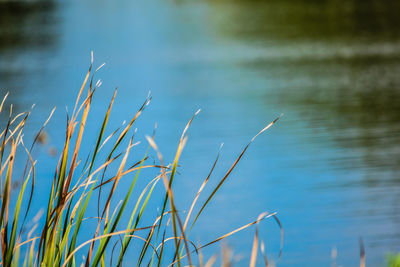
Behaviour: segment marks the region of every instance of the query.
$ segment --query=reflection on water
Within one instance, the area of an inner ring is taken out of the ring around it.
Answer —
[[[229,0],[197,2],[185,1],[170,2],[153,0],[142,3],[132,1],[108,2],[104,1],[88,2],[73,1],[58,7],[50,2],[35,4],[0,4],[0,86],[9,90],[16,88],[13,101],[25,108],[33,102],[62,105],[71,104],[70,90],[78,86],[81,73],[86,70],[86,61],[82,59],[93,48],[100,59],[111,63],[101,75],[105,83],[98,97],[104,99],[115,85],[120,85],[120,101],[116,108],[117,116],[123,120],[131,110],[132,102],[139,104],[149,88],[153,91],[154,101],[144,126],[151,129],[155,120],[159,122],[159,142],[167,152],[175,149],[173,141],[179,136],[178,130],[199,106],[203,109],[198,124],[194,123],[189,144],[184,156],[181,184],[177,184],[177,190],[184,192],[182,199],[190,199],[202,176],[206,174],[212,154],[221,141],[225,141],[223,165],[216,173],[222,174],[244,142],[278,113],[286,113],[278,125],[266,135],[258,139],[208,212],[210,216],[202,219],[197,234],[203,242],[243,224],[263,210],[278,211],[286,233],[284,255],[278,266],[325,266],[331,264],[330,255],[332,247],[338,248],[337,265],[356,266],[358,259],[358,237],[363,236],[366,243],[367,261],[373,267],[383,262],[385,252],[400,250],[399,214],[400,186],[400,30],[400,2],[371,0],[279,1],[260,1]],[[279,246],[279,235],[274,224],[266,224],[261,230],[267,242],[268,252],[273,259]],[[228,241],[239,251],[248,259],[251,240],[249,232]],[[60,131],[49,129],[50,135]],[[61,120],[54,125],[63,125]]]
[[[54,15],[55,3],[52,1],[45,1],[0,1],[0,77],[2,94],[5,89],[16,92],[20,94],[25,91],[26,81],[22,80],[29,80],[32,75],[40,76],[43,67],[40,65],[45,64],[41,59],[40,54],[44,51],[50,54],[58,35],[54,29],[56,22]],[[14,94],[11,98],[14,99]]]
[[[376,41],[381,40],[398,39],[400,30],[398,27],[400,19],[397,15],[400,5],[397,1],[387,1],[372,0],[362,1],[358,0],[342,1],[337,0],[307,1],[286,0],[280,1],[276,0],[268,1],[257,0],[253,1],[239,0],[235,1],[217,1],[210,3],[213,7],[222,8],[227,16],[219,16],[221,9],[216,10],[217,20],[222,21],[228,19],[221,27],[224,34],[235,36],[239,39],[260,42],[286,41],[295,39],[319,41],[324,40],[344,43],[357,40],[372,39]]]
[[[268,84],[274,84],[273,93],[279,100],[279,104],[295,110],[303,116],[323,124],[339,144],[350,151],[356,150],[363,159],[364,166],[379,168],[381,172],[390,169],[392,176],[390,181],[399,181],[398,173],[400,154],[399,132],[400,128],[400,45],[400,17],[396,15],[400,7],[400,2],[394,1],[327,1],[238,1],[230,5],[227,12],[221,12],[226,6],[226,2],[218,3],[216,14],[229,14],[216,17],[216,26],[226,38],[252,43],[260,49],[259,56],[248,62],[243,62],[243,66],[259,73]],[[356,168],[355,164],[347,159],[340,163],[340,167]],[[385,183],[379,175],[374,177],[377,183]],[[265,98],[271,98],[271,92],[265,92]]]
[[[33,2],[33,1],[26,2],[16,1],[2,1],[0,4],[0,25],[1,29],[0,42],[0,50],[13,49],[17,49],[33,47],[44,49],[52,42],[53,34],[48,30],[53,22],[49,17],[50,13],[54,8],[54,2],[50,1]]]

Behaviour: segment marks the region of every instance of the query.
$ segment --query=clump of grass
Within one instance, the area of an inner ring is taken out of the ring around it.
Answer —
[[[390,267],[400,267],[400,253],[396,254],[391,254],[387,256],[387,266]]]
[[[86,266],[112,265],[121,266],[128,256],[126,252],[134,239],[142,243],[136,262],[138,266],[171,266],[194,265],[192,256],[196,254],[198,265],[203,266],[202,249],[252,225],[256,226],[250,266],[255,266],[258,251],[260,246],[266,266],[268,261],[265,255],[263,242],[259,240],[257,224],[267,218],[273,218],[280,224],[275,213],[263,213],[255,220],[203,245],[195,245],[190,239],[190,233],[197,221],[217,192],[225,182],[255,138],[274,124],[277,119],[269,124],[251,139],[196,213],[195,207],[218,161],[220,154],[218,153],[209,173],[194,198],[185,217],[178,210],[176,201],[173,185],[180,157],[187,140],[187,131],[197,113],[188,122],[178,143],[178,147],[172,164],[166,164],[153,136],[147,136],[148,148],[142,157],[132,162],[129,156],[136,143],[132,127],[151,101],[150,95],[131,118],[128,124],[106,135],[109,117],[116,97],[116,89],[109,104],[90,155],[82,156],[81,151],[83,137],[94,94],[101,83],[94,83],[93,60],[78,93],[72,114],[67,116],[65,139],[54,173],[43,219],[27,229],[26,224],[35,190],[42,190],[36,186],[36,162],[33,157],[32,153],[54,111],[50,115],[35,137],[33,143],[27,148],[23,141],[23,132],[30,112],[13,115],[11,107],[8,120],[0,136],[1,217],[1,266],[49,266],[70,267],[79,264]],[[154,189],[161,179],[165,189],[165,195],[161,204],[161,211],[152,224],[143,226],[141,222],[143,213],[153,195]],[[146,176],[146,181],[151,181],[138,193],[139,197],[134,201],[133,211],[128,211],[128,204],[136,189],[135,185],[141,177],[141,171],[148,168],[157,170],[158,174],[150,180]],[[17,190],[12,190],[16,157],[23,157],[17,150],[22,148],[27,159],[22,178],[22,186]],[[97,219],[94,227],[83,227],[87,221],[89,202],[94,200],[97,204]],[[130,186],[117,205],[113,206],[116,193],[122,179],[129,179]],[[149,163],[148,154],[152,150],[156,151],[159,163]],[[215,260],[214,256],[204,266],[211,266]],[[123,224],[123,215],[129,217],[128,224]],[[7,97],[6,95],[0,105],[1,113]],[[166,256],[167,249],[174,251],[171,257]],[[78,252],[85,255],[84,260],[77,256]],[[13,194],[17,194],[17,199],[12,198]]]

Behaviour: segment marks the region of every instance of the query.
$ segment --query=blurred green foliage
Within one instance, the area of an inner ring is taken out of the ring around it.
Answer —
[[[398,254],[391,254],[387,256],[387,266],[390,267],[400,267],[400,253],[396,253]]]

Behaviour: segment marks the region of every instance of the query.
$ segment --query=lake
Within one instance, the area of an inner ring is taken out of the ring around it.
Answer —
[[[365,241],[367,266],[383,266],[386,253],[400,251],[400,15],[400,2],[371,0],[363,1],[240,0],[194,1],[187,0],[111,1],[71,1],[20,2],[0,2],[0,84],[1,96],[10,91],[9,103],[13,103],[15,112],[23,112],[36,103],[25,136],[33,135],[47,117],[54,105],[57,111],[48,128],[49,144],[59,150],[64,138],[65,106],[72,110],[74,99],[90,63],[90,52],[94,50],[95,64],[108,63],[97,75],[103,82],[94,99],[95,106],[89,124],[96,129],[87,131],[89,138],[101,124],[98,118],[102,117],[115,88],[119,88],[111,124],[116,127],[134,114],[150,91],[154,99],[138,123],[138,138],[143,141],[157,123],[157,142],[166,159],[172,160],[180,135],[186,123],[198,108],[202,109],[191,128],[174,189],[179,199],[178,209],[186,210],[212,165],[220,144],[224,143],[220,161],[207,190],[216,185],[250,139],[261,129],[280,114],[285,114],[271,129],[257,138],[201,219],[192,235],[193,241],[205,243],[253,220],[263,211],[277,212],[286,233],[282,258],[278,261],[280,233],[277,225],[271,220],[260,223],[260,237],[265,241],[268,257],[279,266],[357,266],[359,259],[359,237]],[[236,266],[247,266],[254,233],[252,228],[230,238],[225,242],[234,250]],[[48,166],[57,162],[42,146],[35,155],[38,160],[38,184],[46,188],[54,170]],[[33,210],[39,210],[47,198],[39,194]],[[204,250],[207,257],[221,250],[218,244]],[[336,248],[338,256],[333,260],[331,254]]]

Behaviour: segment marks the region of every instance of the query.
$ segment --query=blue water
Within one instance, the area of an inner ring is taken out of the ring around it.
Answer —
[[[184,125],[198,109],[203,109],[191,127],[175,186],[180,210],[186,210],[210,168],[220,145],[224,143],[220,162],[207,189],[209,193],[250,139],[261,129],[280,114],[285,114],[273,128],[257,138],[198,223],[192,237],[195,242],[205,243],[256,218],[262,211],[277,212],[286,233],[282,258],[278,260],[280,231],[272,220],[260,223],[260,235],[265,242],[268,256],[280,266],[329,266],[336,262],[337,266],[356,266],[359,261],[359,236],[365,241],[367,266],[383,266],[386,254],[400,250],[399,212],[400,186],[399,166],[400,152],[400,50],[399,19],[396,12],[400,6],[392,1],[348,1],[253,1],[122,1],[83,1],[0,4],[0,81],[1,95],[10,90],[9,101],[19,113],[36,104],[26,135],[38,128],[55,105],[58,109],[48,128],[49,144],[59,150],[64,138],[65,105],[71,112],[75,97],[90,62],[90,52],[94,51],[96,65],[108,63],[97,75],[104,83],[95,95],[93,113],[89,120],[88,141],[99,126],[99,121],[115,87],[119,87],[111,125],[116,126],[129,119],[151,91],[153,100],[138,123],[138,138],[145,144],[145,134],[150,135],[156,122],[158,127],[156,140],[166,159],[171,160]],[[234,250],[236,266],[246,266],[249,259],[254,229],[239,233],[225,241]],[[36,155],[39,161],[48,163],[39,168],[38,184],[46,188],[53,174],[49,164],[57,161],[46,154],[47,148],[40,148]],[[33,210],[40,210],[46,198],[39,194]],[[207,257],[220,250],[219,244],[204,250]],[[332,261],[331,250],[337,248],[337,259]]]

